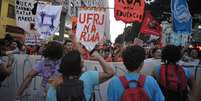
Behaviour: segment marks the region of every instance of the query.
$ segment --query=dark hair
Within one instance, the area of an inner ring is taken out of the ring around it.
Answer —
[[[13,36],[9,35],[11,34],[6,34],[4,40],[11,41],[15,40],[14,39]]]
[[[179,47],[178,47],[174,45],[169,45],[165,46],[162,50],[162,57],[161,55],[162,59],[162,63],[163,62],[167,64],[171,63],[176,64],[176,62],[177,62],[181,59],[182,55]]]
[[[157,50],[161,49],[156,47],[152,49],[151,53],[154,54]]]
[[[115,44],[119,43],[117,44],[123,44],[124,40],[124,36],[125,35],[122,34],[118,35],[118,36],[115,40]]]
[[[65,45],[70,42],[73,42],[69,39],[67,39],[66,41],[65,39],[64,45]]]
[[[142,62],[144,61],[145,57],[145,52],[144,48],[143,48],[139,46],[129,46],[123,51],[122,56],[124,64],[126,67],[128,71],[132,71],[138,69]]]
[[[5,46],[6,45],[4,40],[2,39],[0,39],[0,56],[6,55],[3,53],[3,49]]]
[[[42,54],[44,57],[52,60],[59,59],[63,56],[63,48],[61,44],[55,41],[51,41],[50,43],[49,41],[46,47],[43,51]]]
[[[60,66],[59,73],[60,71],[63,75],[63,76],[67,77],[72,76],[79,76],[81,73],[82,68],[81,61],[81,53],[80,55],[79,51],[75,50],[71,51],[70,51],[67,53],[65,55],[62,59]]]
[[[16,42],[17,46],[19,49],[20,50],[22,50],[23,45],[20,41],[16,40],[12,42]]]

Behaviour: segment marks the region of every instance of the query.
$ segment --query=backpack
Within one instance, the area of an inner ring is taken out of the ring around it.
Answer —
[[[163,65],[165,64],[161,65],[160,72],[160,77],[159,84],[162,91],[165,97],[165,101],[185,101],[187,97],[188,92],[187,89],[187,81],[184,70],[183,69],[181,65],[177,65],[174,67],[169,66],[171,65]]]
[[[138,81],[134,80],[128,81],[125,76],[123,76],[119,77],[120,80],[125,90],[121,99],[121,101],[149,101],[149,98],[144,89],[144,84],[146,77],[147,76],[141,75],[140,74]],[[131,82],[137,83],[137,87],[133,88],[129,87],[129,83],[133,83]]]
[[[1,65],[0,63],[0,88],[2,86],[2,82],[5,80],[8,75],[7,73],[3,72]]]
[[[76,79],[77,80],[73,79],[64,79],[63,83],[62,83],[58,86],[57,87],[56,94],[57,92],[57,101],[86,101],[83,89],[84,89],[83,82],[83,81]]]
[[[2,58],[1,56],[0,59],[0,88],[2,83],[9,75],[10,74],[6,72],[5,68],[8,68],[6,67],[5,66],[5,62]]]

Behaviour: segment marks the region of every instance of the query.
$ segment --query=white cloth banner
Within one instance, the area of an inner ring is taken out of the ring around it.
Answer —
[[[40,38],[40,34],[26,34],[25,39],[25,45],[39,45],[41,40]]]
[[[14,101],[14,100],[16,96],[16,91],[19,87],[25,77],[36,63],[41,60],[42,57],[40,56],[29,55],[15,54],[14,57],[14,63],[12,68],[12,72],[10,76],[4,81],[1,88],[0,89],[0,96],[1,100],[0,101]],[[25,92],[23,96],[21,101],[45,101],[41,90],[41,82],[42,78],[38,74],[32,81],[30,85],[26,91],[25,89]],[[95,90],[95,101],[108,101],[107,98],[107,90],[108,84],[110,80],[108,80],[100,85],[96,86],[94,92]],[[111,62],[109,63],[116,73],[117,76],[119,76],[123,75],[127,71],[125,67],[122,62]],[[95,70],[101,72],[102,72],[102,68],[101,68],[99,63],[95,61],[84,61],[84,67],[85,71],[91,70]],[[143,70],[149,72],[151,71],[149,67],[150,65],[154,65],[153,64],[149,64],[150,62],[146,65],[148,67],[146,68],[142,67],[147,70]],[[197,74],[201,73],[201,68],[198,68]],[[187,68],[190,69],[196,69],[195,67],[193,68]]]
[[[76,34],[77,41],[81,42],[86,48],[90,51],[94,48],[97,43],[103,40],[104,35],[105,15],[106,17],[105,12],[104,10],[98,10],[92,9],[94,10],[84,9],[80,8],[79,12],[78,13],[78,20]]]
[[[15,7],[16,17],[16,25],[23,29],[28,33],[30,34],[37,33],[37,32],[35,28],[35,18],[36,8],[37,4],[36,4],[35,0],[16,0],[15,5],[16,3]]]
[[[54,35],[55,32],[59,29],[60,19],[61,12],[62,8],[62,6],[54,6],[46,4],[38,4],[36,16],[36,27],[37,31],[41,34],[41,38],[44,39],[48,38],[50,36]]]

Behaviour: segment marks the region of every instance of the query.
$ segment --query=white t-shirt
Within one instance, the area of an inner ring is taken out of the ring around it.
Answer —
[[[155,69],[157,66],[161,64],[161,59],[149,58],[150,59],[145,59],[144,62],[143,66],[140,72],[141,73],[145,75],[152,75],[152,73]]]

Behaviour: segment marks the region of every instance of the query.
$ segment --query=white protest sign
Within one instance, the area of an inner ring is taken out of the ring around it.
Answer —
[[[40,38],[40,34],[26,34],[25,39],[25,45],[39,45],[41,40]]]
[[[45,39],[49,37],[50,36],[54,35],[55,32],[59,29],[60,19],[61,12],[62,8],[62,6],[54,6],[47,4],[38,4],[36,15],[36,28],[39,33],[40,33],[42,39]]]
[[[105,26],[104,28],[105,22],[105,11],[103,10],[98,10],[92,9],[94,10],[84,9],[80,9],[78,13],[77,27],[76,34],[77,41],[81,42],[87,49],[88,50],[90,51],[94,48],[97,43],[101,41],[104,35],[104,30]]]
[[[82,6],[95,7],[104,7],[104,3],[107,1],[104,0],[83,0],[81,1],[82,3],[81,2]]]
[[[33,34],[33,33],[37,33],[37,31],[35,29],[35,18],[36,8],[37,4],[36,4],[35,0],[16,0],[15,4],[16,6],[15,5],[16,15],[16,25],[23,29],[28,33]]]
[[[95,7],[108,8],[109,6],[109,2],[105,0],[81,0],[81,6],[84,7]],[[110,40],[110,36],[111,38],[110,33],[110,16],[109,9],[104,9],[105,11],[105,16],[106,14],[105,19],[105,26],[104,24],[105,29],[103,30],[105,30],[104,34],[104,38],[103,41],[108,40]]]

